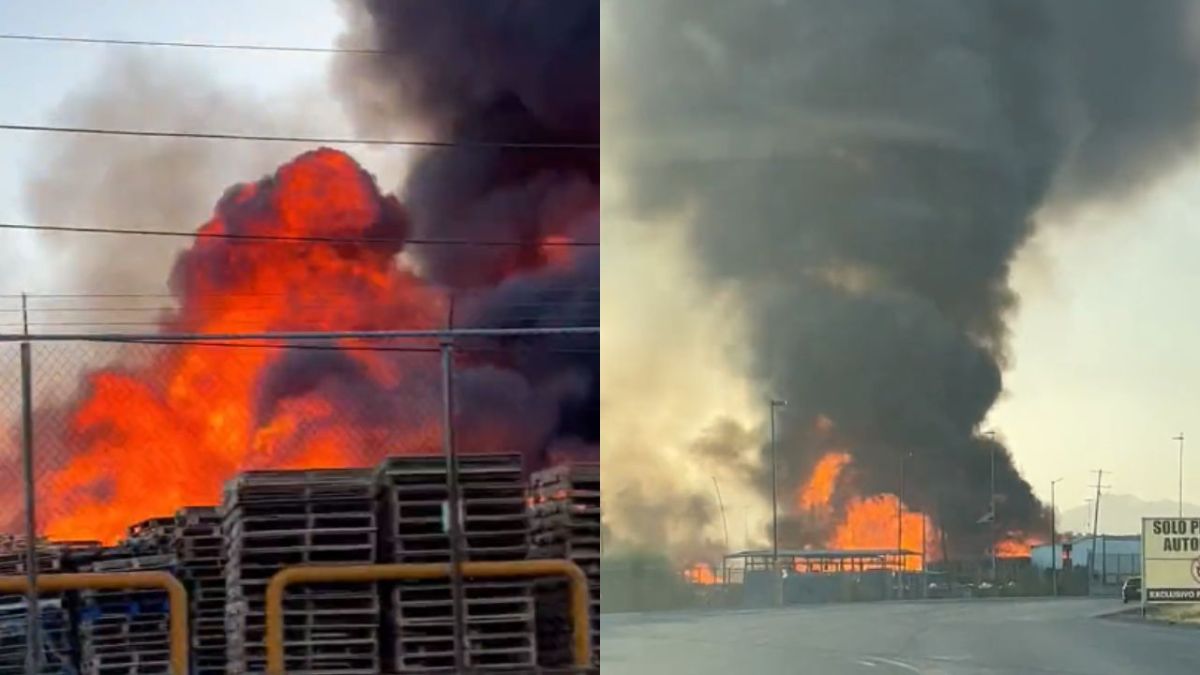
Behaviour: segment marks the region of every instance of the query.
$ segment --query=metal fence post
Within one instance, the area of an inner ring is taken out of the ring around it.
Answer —
[[[40,618],[37,584],[38,562],[35,506],[36,502],[33,460],[33,409],[31,379],[31,345],[27,340],[20,344],[21,389],[22,401],[22,454],[26,525],[26,574],[29,581],[27,597],[26,673],[40,673],[41,659]]]
[[[466,638],[464,596],[462,573],[461,527],[457,456],[454,439],[453,354],[453,340],[444,338],[441,342],[443,406],[443,447],[446,464],[448,495],[446,517],[450,548],[452,602],[453,606],[455,643],[454,650],[456,672],[463,672],[466,666],[465,642]]]

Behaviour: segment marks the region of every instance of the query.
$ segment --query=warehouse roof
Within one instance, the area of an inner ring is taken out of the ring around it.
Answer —
[[[795,558],[822,559],[841,559],[895,556],[900,555],[911,556],[920,555],[920,552],[903,549],[848,549],[830,550],[808,549],[779,549],[778,557]],[[770,549],[757,549],[737,552],[725,555],[726,558],[771,557],[775,553]]]

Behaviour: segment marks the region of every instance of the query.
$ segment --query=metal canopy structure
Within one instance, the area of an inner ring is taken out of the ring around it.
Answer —
[[[904,549],[864,549],[830,550],[806,549],[779,550],[777,559],[769,548],[734,552],[723,557],[723,568],[727,571],[737,567],[744,571],[765,571],[778,567],[798,573],[840,573],[874,571],[903,571],[910,557],[920,558],[920,552]]]

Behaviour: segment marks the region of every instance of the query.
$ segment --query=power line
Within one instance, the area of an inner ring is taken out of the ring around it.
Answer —
[[[137,298],[161,298],[170,299],[178,297],[174,293],[122,292],[75,293],[44,293],[28,292],[18,293],[0,294],[0,298],[19,299],[23,296],[29,298],[50,299]],[[267,298],[288,297],[287,293],[207,293],[197,297],[228,298]],[[551,292],[600,294],[600,288],[595,286],[561,286],[542,290]],[[478,294],[486,295],[493,289],[479,289],[477,290],[461,290],[456,292],[460,298]],[[325,297],[335,298],[356,295],[352,292],[323,292],[321,296],[314,296],[313,300]]]
[[[182,312],[188,309],[198,309],[202,311],[211,311],[221,315],[254,313],[267,314],[284,308],[294,315],[297,311],[339,309],[333,302],[315,304],[297,303],[288,303],[285,308],[270,305],[246,307],[242,306],[192,305],[194,304],[172,306],[162,305],[137,307],[129,306],[42,307],[32,307],[20,308],[6,307],[0,308],[0,314],[47,313],[88,313],[169,312],[173,313]],[[506,315],[512,315],[511,310],[530,310],[578,307],[594,307],[594,301],[561,301],[551,302],[506,303],[501,306]],[[372,307],[376,307],[376,303],[370,303]]]
[[[147,311],[170,312],[179,311],[180,307],[164,306],[149,306],[145,307],[53,307],[37,308],[31,307],[23,309],[19,308],[0,308],[0,313],[72,313],[76,312],[87,313],[114,312],[134,312]],[[262,311],[266,308],[237,308],[237,311]]]
[[[294,350],[339,351],[403,352],[418,353],[441,353],[441,348],[436,346],[422,347],[402,347],[359,345],[337,345],[233,342],[217,341],[193,341],[138,339],[137,344],[168,345],[190,345],[255,349],[260,348]],[[479,353],[510,352],[512,348],[496,346],[467,346],[457,345],[454,350],[461,353]],[[581,354],[599,354],[599,350],[582,348],[539,348],[538,352]]]
[[[598,247],[600,242],[558,239],[521,241],[517,240],[472,240],[437,238],[355,237],[344,237],[313,235],[283,235],[167,230],[152,230],[91,226],[72,226],[0,222],[0,230],[42,231],[90,234],[122,234],[165,237],[182,237],[202,239],[222,239],[252,242],[330,243],[395,244],[429,246],[525,247]]]
[[[18,327],[26,325],[44,327],[131,327],[162,328],[162,324],[158,322],[138,321],[98,321],[30,321],[26,324],[14,322],[0,322],[0,327]],[[231,326],[252,327],[261,326],[262,322],[248,319],[236,320],[226,320],[219,321],[224,326]],[[576,328],[581,327],[574,325],[565,325],[561,326],[539,326],[535,328],[553,329],[560,328]],[[283,332],[288,332],[292,329],[273,329]],[[486,330],[490,327],[480,326],[479,330]]]
[[[501,328],[452,328],[381,330],[301,331],[285,331],[234,333],[161,333],[152,335],[105,333],[98,334],[80,333],[57,333],[34,335],[26,333],[0,334],[0,342],[44,341],[53,342],[87,341],[92,342],[135,342],[148,339],[159,340],[167,339],[190,342],[199,341],[236,341],[354,339],[363,340],[386,339],[423,339],[454,340],[462,338],[487,338],[502,339],[522,337],[561,337],[571,335],[600,335],[600,326],[582,326]]]
[[[0,34],[0,40],[57,43],[73,43],[78,44],[182,48],[217,50],[276,52],[297,53],[380,55],[398,54],[398,52],[387,50],[367,48],[337,47],[323,47],[202,42],[184,41],[145,40],[48,35],[22,34]]]
[[[443,141],[439,140],[400,140],[369,138],[324,137],[198,132],[186,132],[43,125],[0,123],[0,129],[14,131],[68,133],[74,134],[224,140],[302,143],[306,144],[398,146],[438,148],[554,150],[599,150],[599,143],[583,142],[527,142],[472,140]]]

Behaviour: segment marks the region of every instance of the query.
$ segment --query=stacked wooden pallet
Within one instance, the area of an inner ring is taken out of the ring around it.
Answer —
[[[581,566],[589,580],[592,650],[594,663],[599,663],[600,551],[601,542],[600,479],[598,463],[575,463],[552,467],[531,475],[531,497],[533,556],[540,558],[566,558]],[[537,596],[539,664],[548,667],[559,667],[571,663],[571,629],[568,588],[565,583],[554,581],[538,582]]]
[[[165,591],[154,589],[121,589],[117,590],[86,590],[79,593],[80,672],[86,675],[134,675],[168,673],[170,668],[169,637],[169,600]],[[127,538],[116,546],[101,549],[90,562],[81,565],[81,571],[102,573],[160,570],[171,571],[175,570],[175,558],[169,547],[175,523],[171,517],[141,522],[131,527]]]
[[[52,673],[73,672],[77,661],[77,648],[73,612],[74,598],[68,594],[39,594],[38,602],[41,645],[40,673]],[[0,675],[16,675],[25,673],[28,631],[28,599],[22,594],[0,594]],[[60,573],[73,571],[71,555],[73,551],[98,546],[92,542],[50,544],[39,540],[35,550],[39,573]],[[0,541],[0,575],[23,575],[27,568],[27,552],[24,537],[5,536]]]
[[[173,545],[176,525],[174,516],[167,516],[143,520],[128,527],[124,542],[142,551],[155,551],[166,552],[170,551]]]
[[[187,589],[189,601],[190,653],[192,675],[224,675],[226,659],[225,614],[226,591],[224,575],[225,550],[221,530],[221,517],[217,509],[212,507],[186,507],[179,510],[174,517],[174,530],[171,545],[177,560],[176,574]]]
[[[223,506],[222,532],[228,548],[224,568],[227,605],[226,625],[228,672],[234,675],[265,670],[265,590],[270,577],[286,566],[306,564],[358,564],[374,562],[377,549],[374,476],[370,470],[345,470],[261,471],[244,473],[226,484]],[[373,674],[379,672],[379,592],[375,584],[323,584],[290,586],[284,600],[285,656],[287,673],[314,673]]]
[[[387,459],[379,469],[382,529],[382,560],[399,563],[449,563],[451,558],[448,530],[448,491],[445,459],[440,456],[405,456]],[[525,559],[528,554],[528,516],[525,509],[520,457],[515,455],[462,456],[459,461],[463,561]],[[531,582],[521,580],[467,579],[463,582],[467,668],[533,668],[536,656]],[[388,587],[388,615],[386,624],[392,649],[385,660],[389,669],[399,672],[426,672],[433,669],[454,667],[454,608],[452,583],[447,579],[395,583]]]

